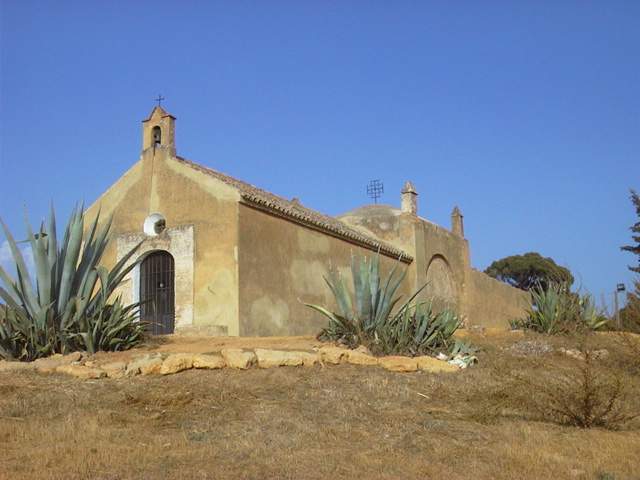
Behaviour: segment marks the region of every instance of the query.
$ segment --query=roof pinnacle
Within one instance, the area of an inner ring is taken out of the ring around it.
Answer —
[[[411,181],[406,181],[401,191],[402,194],[409,193],[418,194],[415,188],[415,187]]]

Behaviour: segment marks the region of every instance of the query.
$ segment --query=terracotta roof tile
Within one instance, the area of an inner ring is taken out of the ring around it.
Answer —
[[[296,200],[291,201],[271,193],[247,183],[181,157],[177,157],[179,162],[213,177],[235,188],[239,191],[244,202],[259,209],[268,211],[274,214],[321,231],[375,251],[380,250],[381,253],[401,259],[405,263],[411,263],[414,259],[403,251],[374,237],[368,236],[352,228],[335,218],[305,207]]]

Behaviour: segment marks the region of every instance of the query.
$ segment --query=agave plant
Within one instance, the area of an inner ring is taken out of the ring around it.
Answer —
[[[5,286],[0,288],[0,297],[6,304],[5,320],[0,320],[0,356],[7,358],[13,357],[26,360],[82,348],[89,350],[122,348],[123,344],[132,345],[140,338],[142,326],[135,322],[136,305],[123,307],[119,299],[108,303],[116,288],[137,263],[125,266],[141,245],[132,248],[110,271],[99,263],[108,243],[111,220],[99,227],[99,213],[85,233],[83,207],[72,211],[62,242],[58,243],[55,215],[52,207],[47,229],[43,224],[35,235],[27,221],[27,237],[33,254],[35,274],[33,279],[17,243],[6,225],[0,220],[16,265],[16,278],[11,277],[0,265],[0,279]],[[124,339],[120,338],[123,332],[127,332]]]
[[[137,321],[139,314],[139,304],[123,305],[119,295],[113,303],[105,303],[89,315],[82,317],[78,326],[79,333],[75,334],[74,338],[79,347],[91,353],[98,351],[114,351],[127,350],[141,342],[144,332],[144,325]]]
[[[43,330],[38,332],[28,320],[23,309],[19,308],[11,308],[3,304],[0,308],[0,358],[11,359],[18,357],[28,359],[37,357],[38,349],[34,345],[45,345],[49,343],[47,339],[51,337],[50,332]]]
[[[338,307],[338,312],[332,312],[321,306],[310,304],[304,304],[326,316],[329,320],[329,325],[321,331],[319,338],[336,340],[349,346],[354,347],[363,343],[365,339],[370,337],[388,318],[400,298],[395,296],[407,272],[398,273],[396,264],[383,282],[380,275],[379,254],[372,259],[362,257],[352,256],[351,265],[354,299],[341,274],[336,268],[330,268],[328,274],[324,279],[334,296]]]
[[[529,311],[527,317],[518,324],[523,327],[531,329],[541,333],[552,334],[564,333],[578,329],[599,330],[606,326],[608,320],[597,307],[593,297],[589,294],[582,295],[568,291],[565,286],[558,284],[550,284],[545,288],[539,286],[531,290],[532,300],[532,307]]]
[[[392,354],[399,354],[420,355],[444,351],[449,352],[455,344],[453,335],[463,322],[452,309],[446,309],[435,313],[432,300],[414,305],[407,305],[399,310],[395,315],[391,316],[377,332],[378,341],[374,347],[380,353],[387,355]]]
[[[540,333],[553,334],[565,332],[570,325],[575,324],[575,320],[577,313],[575,301],[569,294],[563,285],[551,283],[545,288],[539,286],[531,290],[532,300],[532,307],[528,312],[527,318],[524,322],[525,327],[536,331]]]
[[[453,346],[450,350],[450,358],[452,359],[457,357],[462,359],[468,364],[477,362],[476,354],[478,351],[478,349],[466,341],[455,339]]]
[[[415,355],[434,352],[440,350],[448,350],[453,344],[451,337],[461,323],[459,317],[451,310],[444,310],[435,314],[432,302],[411,304],[426,285],[419,289],[394,312],[394,308],[399,304],[401,297],[396,294],[406,275],[406,271],[398,272],[399,261],[383,281],[380,274],[379,255],[370,259],[353,256],[351,264],[352,289],[349,289],[340,272],[332,268],[325,280],[334,296],[339,311],[333,312],[324,307],[311,304],[305,304],[329,318],[329,324],[320,333],[318,337],[322,340],[336,341],[353,348],[359,345],[366,345],[374,354],[401,354]]]
[[[580,318],[587,328],[594,331],[603,329],[609,322],[609,320],[596,305],[596,303],[592,295],[586,294],[580,298],[579,303]]]

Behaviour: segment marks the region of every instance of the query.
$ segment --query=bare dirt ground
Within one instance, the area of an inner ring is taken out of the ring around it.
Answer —
[[[455,374],[395,373],[376,367],[346,365],[306,368],[287,367],[264,370],[192,370],[169,376],[140,376],[128,379],[84,381],[61,375],[44,376],[33,372],[0,373],[0,479],[314,479],[335,478],[390,479],[640,479],[640,424],[636,419],[617,431],[562,426],[539,416],[525,403],[539,394],[530,386],[509,384],[510,371],[534,378],[557,367],[572,369],[581,362],[559,353],[528,354],[526,348],[512,348],[514,343],[533,340],[557,346],[576,346],[578,339],[506,334],[491,337],[471,336],[472,342],[482,347],[479,365]],[[611,354],[598,365],[604,371],[621,375],[626,387],[625,408],[631,411],[640,408],[640,381],[634,358],[613,335],[600,335],[590,341],[592,348],[606,348]],[[266,339],[162,339],[144,348],[183,351],[187,343],[197,352],[217,351],[220,342],[230,346],[312,349],[315,339],[305,337],[282,340]]]

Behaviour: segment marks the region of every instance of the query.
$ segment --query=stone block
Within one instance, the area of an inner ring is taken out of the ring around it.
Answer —
[[[281,366],[300,366],[304,364],[306,352],[286,351],[259,349],[255,349],[258,367],[261,368],[267,368]]]
[[[7,361],[0,361],[0,372],[9,372],[22,371],[35,370],[34,362]]]
[[[193,366],[193,354],[182,354],[178,353],[169,355],[163,362],[159,370],[159,374],[165,375],[177,373],[184,370],[191,369]]]
[[[105,371],[99,368],[83,366],[83,365],[68,364],[56,367],[56,372],[66,374],[77,378],[84,379],[98,379],[106,377],[107,375]]]
[[[418,363],[416,358],[400,356],[389,356],[385,357],[380,357],[378,360],[378,364],[384,368],[390,371],[399,372],[415,372],[418,368]]]
[[[100,368],[102,370],[106,373],[107,377],[115,379],[124,377],[127,365],[125,362],[119,361],[115,361],[117,362],[112,362],[101,365]]]
[[[159,374],[163,364],[163,358],[158,354],[148,354],[133,359],[126,367],[125,376],[134,376],[140,374],[144,375]]]
[[[378,365],[378,359],[370,354],[365,352],[361,350],[356,349],[347,351],[346,355],[346,359],[347,363],[358,365]]]
[[[37,359],[33,362],[36,369],[39,373],[54,373],[58,367],[80,361],[82,358],[82,352],[73,352],[66,355],[55,354],[49,357]]]
[[[241,349],[231,349],[223,349],[221,352],[227,366],[231,368],[246,369],[252,366],[255,362],[255,352],[246,352]]]
[[[303,366],[307,367],[311,367],[319,363],[320,363],[320,356],[318,353],[312,352],[298,352],[302,358],[303,362]]]
[[[344,348],[333,346],[324,346],[319,349],[319,353],[321,361],[325,363],[334,364],[339,364],[347,360],[348,350]]]
[[[575,349],[571,349],[559,348],[559,352],[567,356],[571,357],[575,359],[584,361],[586,358],[584,353],[579,350]],[[607,358],[609,354],[608,350],[604,349],[598,350],[591,350],[590,355],[591,353],[591,358],[595,360],[599,360]]]
[[[460,370],[460,368],[445,361],[429,356],[420,356],[415,358],[419,370],[426,371],[434,373],[449,372],[456,372]]]
[[[193,367],[197,369],[219,369],[225,367],[226,363],[223,357],[219,355],[207,354],[197,354],[193,356]]]

